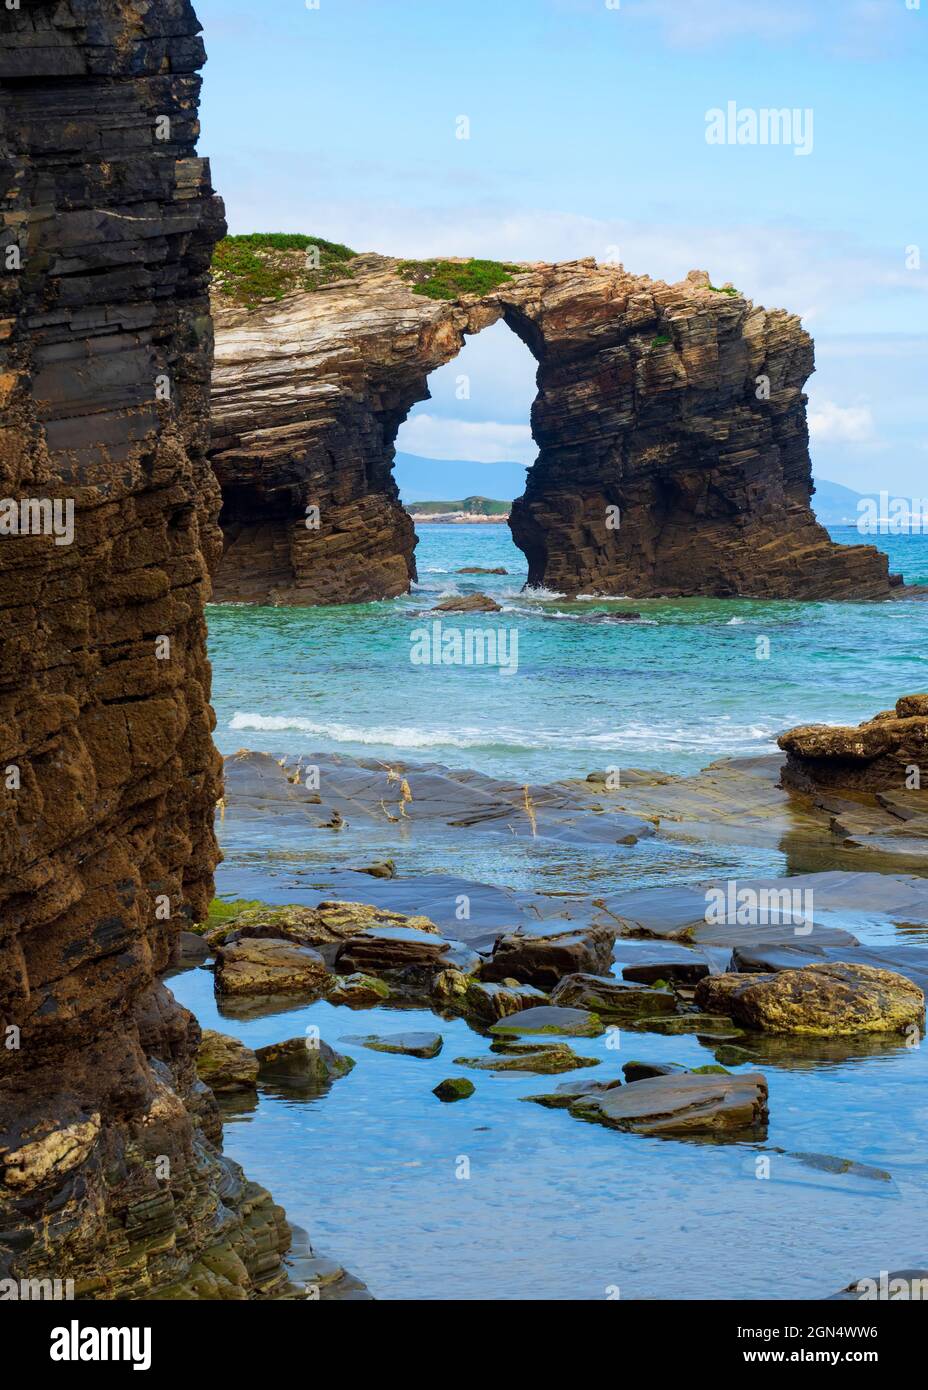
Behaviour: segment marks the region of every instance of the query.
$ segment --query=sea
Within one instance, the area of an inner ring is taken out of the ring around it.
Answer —
[[[879,1271],[928,1266],[928,1175],[924,1162],[928,1050],[894,1038],[877,1045],[779,1053],[762,1065],[770,1088],[770,1135],[759,1143],[692,1143],[621,1134],[524,1101],[568,1078],[469,1072],[453,1059],[486,1053],[489,1041],[464,1022],[419,1009],[352,1012],[316,1000],[260,1017],[232,1017],[216,997],[208,968],[174,975],[170,986],[205,1026],[234,1034],[254,1048],[318,1028],[324,1041],[356,1058],[354,1071],[316,1099],[263,1087],[251,1103],[226,1102],[225,1149],[309,1232],[315,1248],[363,1279],[377,1299],[818,1299]],[[902,693],[928,690],[928,602],[840,603],[565,598],[556,592],[525,591],[526,567],[504,524],[421,526],[416,587],[404,598],[362,605],[301,609],[214,605],[207,610],[218,745],[225,754],[244,748],[283,755],[337,754],[390,765],[439,764],[530,784],[632,767],[687,775],[722,757],[775,753],[778,733],[801,722],[853,723],[892,706]],[[384,825],[382,841],[308,829],[234,835],[220,817],[216,825],[226,858],[216,875],[219,896],[309,902],[328,872],[390,854],[403,878],[455,874],[499,887],[569,895],[794,869],[778,849],[647,839],[632,847],[592,847]],[[573,1075],[588,1079],[635,1058],[692,1067],[716,1063],[715,1051],[697,1037],[634,1032],[611,1057],[600,1039],[569,1040],[601,1067]],[[372,1052],[345,1040],[353,1034],[440,1030],[444,1050],[432,1060]],[[928,536],[875,536],[909,584],[928,586]],[[430,611],[445,598],[474,592],[493,597],[502,611],[454,616]],[[875,920],[860,939],[928,945],[928,932]],[[431,1092],[444,1077],[469,1073],[478,1089],[467,1101],[443,1106]],[[835,541],[860,543],[854,528],[834,529]],[[499,575],[462,575],[472,566],[507,571]]]

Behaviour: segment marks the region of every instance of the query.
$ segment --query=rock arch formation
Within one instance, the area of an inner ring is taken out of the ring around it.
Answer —
[[[814,366],[813,343],[793,314],[757,307],[733,289],[716,290],[701,271],[672,286],[591,261],[526,266],[486,296],[442,302],[413,292],[392,258],[366,254],[349,262],[347,278],[251,311],[215,302],[217,348],[212,400],[212,461],[223,492],[224,558],[216,579],[216,599],[310,604],[359,601],[400,595],[415,576],[413,526],[400,504],[391,472],[396,432],[413,404],[428,397],[427,376],[459,351],[465,337],[503,318],[538,361],[538,392],[531,419],[539,454],[511,517],[512,535],[529,560],[529,583],[568,593],[870,599],[888,597],[892,584],[885,557],[872,546],[835,546],[810,510],[812,484],[803,387]],[[305,526],[307,505],[320,508],[319,529]]]

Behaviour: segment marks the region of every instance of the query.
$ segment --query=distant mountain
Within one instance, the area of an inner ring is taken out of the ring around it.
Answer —
[[[393,472],[400,489],[401,499],[405,505],[447,498],[462,499],[475,496],[510,502],[524,492],[526,468],[522,464],[507,462],[485,463],[469,461],[427,459],[398,452]]]
[[[816,490],[811,501],[812,508],[819,522],[826,525],[856,524],[859,518],[858,503],[865,495],[838,484],[823,480],[815,479]]]
[[[419,501],[409,504],[409,510],[417,515],[443,514],[451,512],[460,512],[471,515],[494,516],[507,516],[510,509],[510,502],[485,498],[480,496],[473,495],[461,499],[442,501]]]
[[[442,500],[479,497],[509,503],[524,492],[526,469],[524,465],[508,462],[484,463],[460,460],[434,460],[398,452],[394,470],[403,503],[408,506],[428,503],[431,510],[444,511],[462,510],[462,503]],[[816,480],[816,491],[812,499],[812,508],[819,522],[826,525],[856,524],[859,518],[858,503],[864,495],[842,485],[825,480]]]

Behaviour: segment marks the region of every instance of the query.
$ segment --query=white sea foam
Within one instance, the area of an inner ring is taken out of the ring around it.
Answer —
[[[442,748],[473,749],[481,748],[605,750],[651,752],[703,749],[722,755],[741,749],[755,753],[776,751],[775,737],[785,725],[781,719],[767,723],[735,724],[725,717],[694,726],[632,721],[615,729],[585,734],[550,728],[535,729],[496,727],[417,728],[397,726],[356,725],[316,721],[294,715],[265,715],[249,712],[236,712],[228,726],[231,730],[263,732],[296,732],[336,743],[414,749]]]

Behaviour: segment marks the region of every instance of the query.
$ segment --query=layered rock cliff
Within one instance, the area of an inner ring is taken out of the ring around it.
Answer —
[[[215,597],[258,602],[315,603],[360,601],[403,593],[415,575],[413,530],[399,501],[391,472],[396,434],[412,405],[428,397],[427,374],[457,354],[466,336],[503,318],[538,360],[538,393],[531,420],[540,453],[511,517],[512,536],[528,558],[530,584],[576,593],[883,599],[892,591],[886,560],[873,546],[837,547],[813,517],[804,385],[813,368],[813,344],[794,315],[755,306],[735,290],[715,290],[701,271],[672,286],[591,261],[518,267],[490,293],[443,300],[416,293],[396,260],[367,254],[345,263],[345,277],[272,303],[242,308],[216,297],[217,351],[213,388],[213,463],[222,489],[225,550]]]
[[[219,492],[206,456],[212,337],[207,288],[211,250],[224,225],[206,162],[195,155],[202,42],[189,0],[25,0],[0,10],[0,112],[4,169],[0,331],[0,616],[4,637],[0,662],[0,1273],[3,1278],[72,1280],[78,1297],[250,1297],[290,1291],[280,1256],[290,1237],[280,1209],[220,1154],[216,1103],[195,1076],[198,1025],[158,982],[181,924],[207,908],[217,854],[211,823],[220,787],[220,762],[212,744],[203,610],[210,567],[220,554]]]

